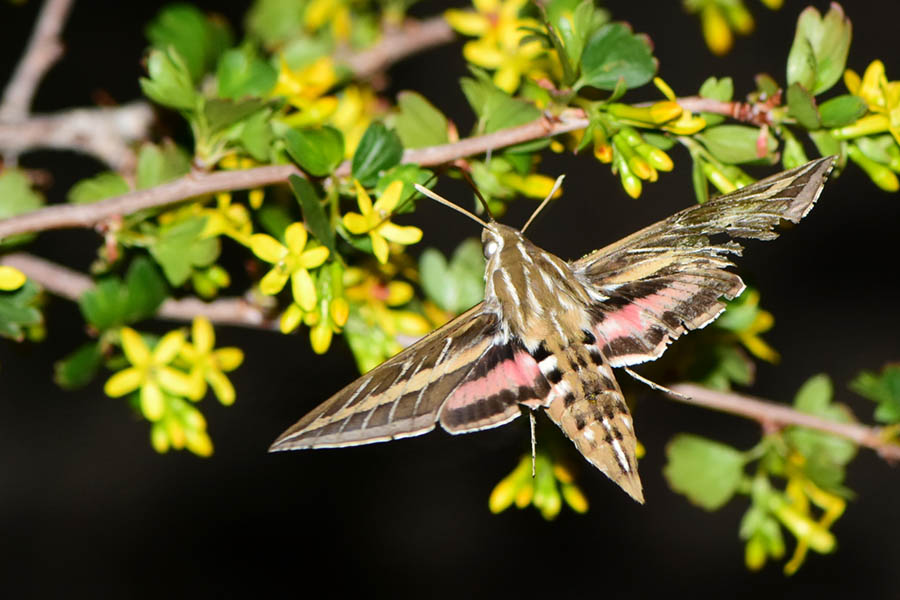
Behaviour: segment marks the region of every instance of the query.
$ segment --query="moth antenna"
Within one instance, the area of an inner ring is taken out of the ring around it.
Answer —
[[[474,182],[466,171],[461,171],[463,177],[467,182],[473,190],[473,191],[481,203],[486,213],[491,221],[495,220],[489,208],[488,204]]]
[[[484,228],[488,228],[488,223],[484,221],[469,211],[453,203],[425,187],[418,184],[414,184],[417,191],[422,194],[466,216],[480,224]]]
[[[666,394],[682,400],[691,400],[690,397],[670,389],[660,384],[658,384],[644,377],[627,367],[623,367],[626,373],[636,380],[646,385],[652,389]]]
[[[529,410],[528,413],[530,422],[531,444],[532,470],[532,478],[534,479],[536,476],[536,445],[535,422],[534,412]]]
[[[535,210],[520,230],[523,234],[529,226],[550,201],[556,193],[561,185],[565,175],[560,175],[556,180],[550,192],[547,196]]]

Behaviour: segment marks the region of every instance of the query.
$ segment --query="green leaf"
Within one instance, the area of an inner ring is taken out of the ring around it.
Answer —
[[[54,364],[54,381],[63,389],[72,390],[84,387],[95,377],[103,361],[103,354],[100,348],[100,342],[93,341],[85,344],[59,361]]]
[[[320,199],[312,185],[307,180],[295,175],[290,175],[289,182],[292,190],[300,205],[305,223],[314,236],[331,252],[332,258],[336,254],[334,232],[331,226]]]
[[[701,97],[723,101],[731,101],[733,97],[733,82],[731,77],[724,77],[720,79],[711,76],[704,81],[699,91]]]
[[[147,27],[146,34],[154,48],[165,50],[172,46],[183,57],[193,82],[197,82],[215,62],[217,58],[231,43],[231,36],[224,22],[210,20],[196,7],[190,4],[173,4],[163,8]]]
[[[254,114],[244,121],[238,140],[251,157],[260,162],[268,162],[274,137],[270,121],[272,114],[271,110],[265,110]]]
[[[698,204],[703,204],[709,200],[709,191],[706,177],[703,170],[703,162],[701,158],[692,152],[692,182],[695,195]]]
[[[329,126],[318,128],[296,129],[288,129],[284,135],[285,146],[292,159],[306,172],[315,177],[322,177],[330,174],[342,161],[344,154],[344,143],[343,136],[339,130]]]
[[[467,100],[479,118],[477,129],[478,133],[487,133],[524,124],[535,120],[541,116],[540,110],[530,103],[514,98],[496,86],[488,75],[480,69],[470,68],[475,78],[461,78],[460,83]]]
[[[303,19],[306,8],[308,4],[307,0],[256,0],[251,6],[245,17],[245,26],[249,36],[262,42],[265,46],[270,48],[281,45],[285,42],[298,36],[305,31]]]
[[[758,304],[755,300],[759,297],[754,292],[753,288],[747,287],[738,297],[726,303],[726,309],[719,318],[715,321],[714,326],[723,329],[734,332],[738,332],[746,330],[754,321],[760,311]]]
[[[695,135],[695,139],[703,143],[713,156],[724,163],[735,164],[758,161],[761,159],[757,154],[757,141],[761,133],[759,128],[741,125],[719,125],[705,130]],[[777,148],[777,142],[769,132],[767,136],[767,156],[771,155]]]
[[[352,175],[365,187],[371,187],[377,180],[381,172],[391,168],[400,163],[403,155],[403,146],[397,134],[393,131],[386,128],[382,123],[374,122],[368,128],[361,139],[352,159]]]
[[[139,152],[136,179],[138,189],[147,189],[175,179],[189,173],[191,166],[191,159],[186,151],[169,140],[160,145],[148,143],[143,144]]]
[[[152,261],[148,257],[140,256],[133,260],[126,274],[125,283],[127,294],[126,311],[124,315],[124,323],[130,323],[142,320],[155,314],[161,305],[168,296],[169,290],[162,276]]]
[[[815,96],[829,89],[840,79],[844,70],[851,39],[851,25],[838,3],[833,3],[824,17],[813,7],[806,8],[801,14],[798,20],[794,40],[787,60],[787,84],[799,83]]]
[[[25,335],[25,328],[38,325],[43,321],[42,313],[35,307],[39,290],[37,285],[28,279],[23,286],[13,292],[0,292],[0,336],[9,338],[19,341],[23,340]]]
[[[597,8],[592,0],[556,0],[546,5],[547,18],[557,36],[557,43],[561,45],[566,59],[564,66],[573,75],[567,75],[564,84],[568,86],[575,82],[573,78],[577,75],[584,47],[586,42],[596,30],[609,20],[609,15],[608,11]]]
[[[207,267],[218,258],[220,245],[216,238],[201,238],[200,235],[205,227],[206,217],[192,217],[187,219],[168,224],[159,228],[156,239],[149,248],[152,255],[162,268],[167,279],[172,286],[177,287],[183,284],[191,274],[194,267]]]
[[[164,281],[152,261],[145,257],[138,257],[130,265],[124,282],[116,276],[109,276],[98,281],[95,287],[88,290],[79,299],[79,306],[86,321],[101,331],[139,321],[154,315],[168,295],[168,290]]]
[[[884,366],[880,374],[876,374],[870,371],[861,371],[849,384],[850,389],[877,404],[874,417],[877,421],[885,423],[895,423],[900,422],[900,364],[889,364]]]
[[[433,173],[414,164],[400,164],[384,172],[376,184],[375,189],[376,196],[380,196],[393,181],[401,181],[403,185],[400,202],[394,210],[394,214],[406,214],[414,211],[417,199],[422,196],[415,189],[414,184],[426,185],[434,178]]]
[[[441,308],[459,314],[483,300],[483,284],[484,260],[480,243],[474,239],[469,239],[460,244],[455,251],[449,263],[439,251],[433,248],[426,249],[420,257],[419,266],[422,287],[425,294]]]
[[[295,220],[286,207],[277,203],[266,202],[260,209],[255,212],[255,215],[263,229],[273,237],[284,243],[284,234],[287,227]]]
[[[853,442],[841,437],[815,430],[801,427],[790,427],[785,432],[785,439],[806,458],[803,471],[818,485],[827,489],[835,489],[839,487],[844,477],[844,466],[855,456],[857,448]],[[837,422],[849,423],[854,421],[848,410],[843,406],[832,403],[833,389],[830,378],[823,373],[812,377],[802,386],[795,397],[794,406],[799,411]]]
[[[781,86],[769,75],[765,73],[761,73],[756,75],[754,79],[756,85],[757,93],[764,98],[770,98],[777,94]]]
[[[782,164],[785,169],[791,169],[806,164],[809,160],[807,155],[802,145],[787,127],[782,129],[782,136],[784,140],[784,147],[782,155]]]
[[[864,155],[872,160],[885,165],[889,164],[892,161],[891,150],[895,143],[892,136],[888,134],[879,136],[866,136],[855,139],[855,144]]]
[[[259,97],[264,96],[273,89],[277,80],[278,74],[275,68],[258,56],[252,46],[246,45],[241,47],[228,50],[220,57],[217,68],[218,95],[223,98],[236,99],[248,96]]]
[[[39,209],[45,203],[42,195],[32,189],[30,181],[23,171],[13,168],[5,168],[0,173],[0,220]],[[23,234],[5,238],[0,244],[0,248],[7,248],[14,245],[26,242],[34,237],[34,234]]]
[[[692,503],[712,512],[725,505],[735,493],[743,476],[744,455],[732,447],[698,436],[686,434],[679,434],[666,446],[667,463],[664,469],[664,474],[670,486],[673,490],[686,496]]]
[[[187,66],[174,48],[170,48],[165,51],[155,50],[151,51],[147,63],[149,78],[141,78],[139,82],[143,92],[147,97],[161,105],[176,109],[187,110],[192,110],[196,109],[200,97],[194,86]]]
[[[74,204],[86,204],[128,193],[130,189],[124,178],[118,173],[107,171],[78,182],[70,189],[67,195],[67,201]]]
[[[732,384],[745,385],[752,383],[755,373],[755,366],[753,362],[736,344],[726,343],[705,344],[697,351],[688,373],[689,378],[713,389],[726,390],[730,389]]]
[[[814,131],[808,133],[810,138],[815,144],[818,151],[822,156],[839,155],[843,153],[843,144],[828,131],[824,130]]]
[[[620,78],[624,81],[625,86],[630,89],[647,83],[656,74],[657,60],[653,57],[651,48],[646,38],[633,34],[627,26],[621,23],[609,23],[599,28],[586,43],[581,60],[581,77],[575,85],[576,89],[585,86],[589,86],[605,90],[614,90]]]
[[[204,112],[209,136],[225,130],[256,113],[269,106],[269,101],[253,98],[249,98],[244,100],[210,99],[204,103]]]
[[[788,115],[796,119],[801,126],[809,130],[815,130],[820,128],[822,124],[820,116],[814,99],[810,93],[799,83],[793,83],[788,88],[787,93]]]
[[[861,117],[867,112],[868,108],[866,103],[863,99],[851,94],[845,94],[830,99],[822,103],[819,109],[822,121],[822,126],[826,128],[832,128],[841,127],[853,123]]]
[[[418,148],[444,144],[448,142],[447,130],[448,124],[446,117],[425,98],[416,92],[406,91],[398,93],[398,103],[399,113],[395,120],[394,125],[404,148]]]

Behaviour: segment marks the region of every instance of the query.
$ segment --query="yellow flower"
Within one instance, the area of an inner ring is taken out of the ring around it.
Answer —
[[[215,195],[217,203],[216,208],[204,208],[199,213],[207,218],[201,237],[206,238],[224,235],[233,239],[244,246],[249,245],[252,232],[252,222],[248,210],[242,204],[232,204],[231,194],[226,192]]]
[[[540,511],[545,519],[552,520],[557,516],[562,506],[563,499],[575,512],[583,513],[588,510],[588,502],[583,493],[574,482],[571,472],[562,464],[552,462],[550,457],[540,451],[533,460],[530,455],[523,456],[515,469],[495,486],[489,498],[489,509],[495,514],[507,509],[514,504],[520,509],[532,504]],[[534,469],[534,477],[532,477],[532,465]]]
[[[214,349],[215,337],[212,325],[206,317],[199,316],[194,319],[192,326],[191,343],[185,343],[180,350],[180,356],[191,365],[191,377],[194,387],[192,399],[199,401],[206,393],[208,383],[223,406],[233,404],[236,394],[233,386],[224,373],[236,369],[243,362],[243,353],[239,348],[233,347]]]
[[[307,249],[307,232],[302,221],[289,225],[285,232],[286,245],[283,245],[272,237],[265,234],[254,234],[250,239],[251,250],[261,259],[273,264],[273,268],[260,280],[260,291],[266,295],[274,295],[281,291],[289,278],[292,284],[292,293],[297,304],[304,310],[309,311],[315,306],[317,297],[314,282],[308,270],[322,265],[329,256],[329,250],[322,246]]]
[[[502,184],[528,197],[543,199],[549,194],[555,183],[555,179],[542,174],[534,174],[522,175],[516,172],[499,173],[498,178]],[[553,197],[557,198],[562,195],[562,185],[555,192]]]
[[[211,455],[213,451],[212,441],[206,431],[206,421],[201,412],[180,398],[169,396],[167,400],[165,415],[159,420],[153,423],[151,430],[151,444],[158,453],[166,453],[170,448],[181,449],[185,447],[198,456],[207,457]]]
[[[368,234],[371,240],[374,254],[380,263],[386,263],[389,253],[388,240],[399,244],[406,245],[414,244],[421,240],[423,234],[419,228],[412,226],[400,226],[393,224],[390,220],[390,215],[399,203],[403,185],[401,181],[392,182],[373,205],[371,199],[359,182],[355,181],[357,193],[357,201],[361,213],[348,212],[343,216],[343,223],[347,230],[356,235]]]
[[[366,86],[348,85],[339,96],[337,107],[329,119],[330,123],[342,132],[344,139],[345,158],[352,158],[364,133],[371,123],[373,117],[384,111],[371,87]]]
[[[523,74],[543,75],[534,68],[534,59],[544,52],[541,42],[536,39],[521,45],[522,40],[530,33],[522,27],[540,27],[540,23],[533,19],[518,17],[527,0],[473,0],[475,12],[452,9],[445,11],[445,18],[454,29],[465,35],[475,36],[480,39],[466,43],[463,50],[466,61],[490,69],[495,69],[494,82],[498,87],[510,93],[515,92]]]
[[[5,265],[0,265],[0,291],[13,291],[23,286],[26,280],[26,276],[20,271],[13,267]]]
[[[271,94],[275,96],[283,96],[298,112],[285,118],[285,122],[294,127],[321,124],[334,112],[338,104],[337,98],[323,95],[337,83],[338,79],[333,60],[326,56],[317,59],[311,63],[297,70],[292,70],[282,57],[277,83]]]
[[[309,31],[314,32],[319,30],[325,25],[329,25],[335,39],[345,41],[349,39],[351,32],[351,13],[347,3],[335,0],[311,0],[307,6],[304,15],[304,24]]]
[[[844,81],[847,88],[851,93],[865,100],[871,112],[876,114],[861,118],[870,123],[866,133],[875,133],[887,130],[891,133],[896,141],[900,145],[900,81],[888,81],[882,61],[874,60],[867,68],[862,78],[853,70],[847,69],[844,75]]]
[[[192,397],[195,391],[194,384],[186,374],[170,366],[185,342],[185,333],[180,330],[170,332],[161,338],[152,351],[148,347],[138,332],[128,327],[122,327],[121,332],[122,348],[126,358],[132,366],[115,373],[105,384],[104,391],[109,397],[121,397],[140,388],[140,404],[142,412],[149,421],[158,421],[165,412],[165,392],[178,396]]]

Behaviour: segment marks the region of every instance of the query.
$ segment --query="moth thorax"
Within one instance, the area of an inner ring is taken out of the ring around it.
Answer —
[[[494,223],[494,228],[485,230],[483,241],[488,262],[486,270],[486,302],[500,313],[504,324],[510,334],[520,337],[530,346],[530,342],[539,345],[541,340],[548,337],[563,338],[561,342],[577,340],[587,323],[585,308],[590,300],[589,294],[573,275],[567,263],[558,257],[539,248],[523,237],[519,231]]]

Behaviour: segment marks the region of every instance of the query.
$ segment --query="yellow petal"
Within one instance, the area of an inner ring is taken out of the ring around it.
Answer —
[[[408,282],[394,280],[387,284],[388,292],[385,302],[388,306],[397,306],[405,304],[411,300],[414,294],[413,288]]]
[[[149,349],[138,332],[128,327],[122,327],[120,334],[123,351],[128,361],[132,364],[137,366],[149,363],[151,354]]]
[[[289,252],[284,246],[272,237],[266,234],[255,234],[250,237],[250,246],[253,253],[260,258],[265,261],[273,264],[278,262]]]
[[[413,226],[399,226],[387,221],[379,228],[379,232],[385,239],[405,245],[413,244],[419,242],[422,238],[423,233],[421,229]]]
[[[216,350],[213,354],[217,367],[221,370],[227,372],[231,371],[237,368],[242,364],[244,357],[242,349],[234,347],[227,347]]]
[[[5,265],[0,265],[0,291],[10,291],[15,290],[25,284],[26,276],[20,271],[13,267]]]
[[[359,235],[365,233],[367,233],[370,227],[369,220],[361,214],[352,212],[348,212],[343,217],[343,223],[346,229],[352,233]]]
[[[105,385],[104,390],[105,394],[114,398],[120,397],[132,392],[139,387],[144,378],[144,374],[141,370],[131,367],[129,367],[112,375]]]
[[[153,421],[157,421],[163,416],[165,409],[165,405],[163,393],[155,383],[151,382],[147,382],[141,387],[140,394],[140,401],[141,411],[148,420]]]
[[[283,288],[289,277],[283,270],[276,267],[272,269],[264,276],[260,282],[260,292],[265,295],[274,295],[280,292]]]
[[[183,448],[186,440],[185,429],[179,421],[173,417],[169,417],[158,423],[158,424],[164,428],[167,438],[171,443],[172,447],[179,450]]]
[[[846,69],[843,78],[845,86],[851,94],[857,94],[858,91],[861,84],[861,78],[856,72],[851,69]]]
[[[491,69],[499,68],[506,61],[506,55],[493,43],[485,40],[469,41],[464,45],[463,52],[464,56],[467,61],[480,66]]]
[[[207,372],[207,380],[209,384],[216,396],[223,405],[228,406],[233,404],[235,400],[236,394],[233,386],[227,377],[221,371],[211,370]]]
[[[163,336],[156,346],[153,351],[153,358],[156,363],[161,364],[166,364],[170,362],[175,358],[185,341],[185,333],[181,330],[176,330],[170,332]]]
[[[372,212],[372,201],[368,194],[362,186],[357,180],[354,180],[354,184],[357,192],[357,201],[362,215],[367,215]]]
[[[886,80],[884,64],[879,60],[874,60],[868,66],[863,76],[859,90],[857,94],[865,99],[871,104],[878,105],[881,97],[881,82]]]
[[[493,80],[495,85],[499,88],[511,94],[515,92],[519,85],[521,77],[521,73],[515,66],[507,65],[503,65],[494,75]]]
[[[346,323],[349,316],[349,305],[345,298],[341,297],[333,299],[330,305],[330,315],[334,323],[339,327],[343,327]]]
[[[197,352],[201,354],[206,354],[213,348],[215,339],[214,332],[211,322],[204,316],[199,316],[194,319],[192,326],[192,339],[193,345]]]
[[[374,206],[375,213],[383,214],[391,214],[394,210],[399,202],[403,187],[403,183],[398,180],[392,182],[379,197]]]
[[[304,224],[301,222],[295,222],[288,226],[285,231],[285,238],[288,250],[295,254],[300,254],[303,250],[307,241],[307,233]]]
[[[298,262],[300,268],[309,269],[317,267],[323,264],[327,259],[329,255],[329,249],[323,246],[310,249],[302,253]]]
[[[304,269],[298,269],[291,275],[292,291],[295,302],[305,311],[311,311],[315,306],[317,297],[314,283],[309,273]]]
[[[195,431],[191,430],[186,432],[186,447],[193,453],[202,457],[210,457],[213,453],[213,446],[211,440],[205,431]]]
[[[153,446],[154,450],[161,454],[167,452],[169,448],[169,436],[163,424],[157,422],[152,425],[151,430],[151,445]]]
[[[170,367],[159,367],[156,371],[156,380],[161,388],[175,395],[193,398],[199,395],[202,397],[201,392],[202,385],[196,383],[196,379],[192,379],[188,374]]]
[[[485,34],[489,29],[490,25],[488,19],[481,15],[472,11],[453,9],[448,9],[444,14],[444,18],[453,29],[462,34],[468,36],[479,37]]]
[[[389,247],[387,241],[377,232],[374,231],[370,233],[370,237],[372,244],[373,252],[377,259],[382,264],[386,264],[389,253]]]
[[[303,317],[303,311],[296,303],[292,303],[285,311],[282,315],[280,321],[280,329],[282,333],[286,334],[291,332],[298,327]]]
[[[330,346],[333,332],[331,328],[325,323],[321,323],[310,330],[310,340],[312,349],[318,354],[324,354]]]
[[[258,210],[262,206],[264,198],[264,190],[259,188],[249,190],[248,197],[250,205],[254,210]]]

